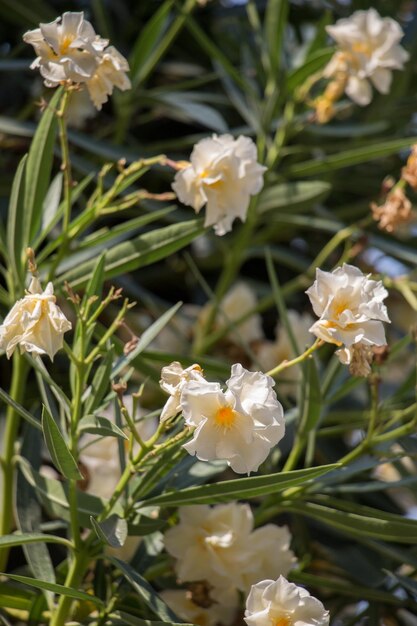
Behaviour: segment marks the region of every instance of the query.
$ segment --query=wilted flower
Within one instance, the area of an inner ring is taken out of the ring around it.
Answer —
[[[259,193],[263,186],[263,173],[266,168],[258,163],[256,146],[249,137],[240,136],[236,139],[227,134],[219,136],[215,134],[210,138],[203,139],[195,145],[191,155],[191,163],[177,172],[172,187],[181,202],[194,208],[197,214],[207,204],[206,211],[205,226],[213,225],[216,235],[222,235],[231,230],[234,219],[239,218],[245,222],[250,197]]]
[[[197,363],[185,369],[183,369],[180,363],[176,361],[162,368],[161,375],[160,385],[163,390],[171,396],[167,401],[162,410],[160,418],[161,422],[165,421],[174,416],[181,411],[180,397],[185,384],[192,380],[199,381],[205,381],[201,368]]]
[[[113,91],[114,85],[123,90],[129,89],[131,85],[129,80],[125,73],[129,68],[127,60],[112,46],[107,47],[109,42],[96,34],[90,22],[84,19],[84,12],[67,12],[51,23],[41,24],[39,28],[26,32],[23,37],[24,42],[32,45],[38,56],[31,65],[32,69],[38,68],[47,87],[54,87],[66,81],[77,84],[86,83],[91,99],[98,110]]]
[[[386,344],[385,332],[383,322],[390,322],[386,308],[382,301],[389,295],[380,281],[375,281],[366,276],[357,268],[347,264],[330,272],[325,272],[317,268],[316,273],[316,281],[306,292],[310,299],[314,311],[320,319],[312,325],[310,331],[324,341],[349,348],[357,343],[380,346]],[[345,352],[337,351],[341,360],[345,358]]]
[[[355,103],[361,106],[369,104],[372,98],[372,84],[380,93],[388,94],[392,79],[392,69],[403,69],[403,65],[408,60],[409,55],[399,44],[404,34],[399,24],[390,17],[382,18],[374,8],[364,11],[356,11],[351,17],[338,20],[335,25],[326,27],[327,31],[338,45],[338,50],[332,58],[325,70],[325,76],[330,77],[340,72],[345,73],[347,77],[345,92]]]
[[[287,528],[270,524],[255,530],[253,516],[250,505],[233,503],[211,507],[203,505],[190,506],[180,509],[180,523],[165,533],[165,546],[168,552],[177,559],[175,569],[179,579],[183,582],[202,580],[208,581],[215,589],[248,591],[252,583],[266,576],[276,576],[288,573],[295,561],[294,553],[289,548],[291,537]]]
[[[191,592],[183,590],[163,590],[160,594],[165,603],[173,610],[175,614],[187,623],[195,624],[198,626],[215,626],[219,624],[227,626],[232,622],[236,612],[235,606],[228,604],[221,604],[214,600],[212,604],[207,607],[203,607],[197,604],[193,601]]]
[[[364,377],[368,377],[372,371],[371,366],[374,356],[372,348],[370,345],[359,342],[354,344],[348,348],[339,349],[338,354],[340,361],[344,364],[349,365],[349,371],[353,376]]]
[[[108,101],[108,96],[112,94],[115,86],[124,91],[131,88],[131,83],[126,74],[129,69],[129,65],[125,57],[116,50],[113,46],[109,46],[103,53],[100,58],[97,68],[93,75],[86,83],[92,102],[97,109],[101,110],[103,104]]]
[[[90,22],[84,19],[84,12],[67,12],[51,23],[41,24],[39,28],[26,32],[23,36],[24,41],[33,46],[38,56],[31,65],[32,69],[39,68],[41,74],[45,80],[45,86],[54,87],[67,80],[77,83],[81,83],[91,78],[95,71],[97,64],[97,58],[107,45],[108,41],[97,36]]]
[[[402,169],[402,177],[415,191],[417,188],[417,145],[413,145],[406,164]]]
[[[15,303],[0,327],[0,348],[6,351],[7,358],[11,357],[18,344],[21,352],[30,352],[36,355],[47,354],[52,361],[57,351],[63,347],[63,334],[72,328],[71,323],[57,305],[52,283],[48,283],[44,292],[38,279],[33,277],[26,296]]]
[[[384,203],[380,205],[371,202],[371,208],[373,217],[378,223],[379,228],[388,232],[393,232],[400,226],[410,221],[412,217],[412,204],[401,187],[395,187],[387,196]]]
[[[284,361],[294,359],[297,355],[294,351],[288,334],[285,327],[282,323],[278,323],[276,329],[276,339],[274,342],[270,341],[263,341],[259,346],[256,356],[258,362],[263,370],[267,371],[272,369]],[[307,313],[302,314],[290,309],[287,313],[289,323],[293,332],[300,354],[306,347],[311,345],[312,341],[310,330],[313,320],[312,316]],[[294,389],[294,384],[298,382],[301,378],[301,370],[297,365],[286,370],[282,375],[284,381],[280,381],[280,392],[284,394],[291,393]]]
[[[180,401],[185,423],[195,427],[192,440],[183,447],[191,454],[195,454],[200,460],[207,461],[218,459],[226,460],[229,466],[237,473],[249,473],[257,470],[259,466],[266,458],[271,448],[281,440],[285,431],[283,409],[272,388],[275,383],[272,378],[260,372],[251,372],[245,369],[239,363],[232,366],[230,379],[226,383],[226,392],[222,391],[220,384],[204,381],[191,381],[184,386]]]
[[[263,580],[252,587],[246,602],[245,620],[248,626],[327,626],[329,622],[329,613],[320,601],[310,595],[307,590],[288,581],[281,575],[276,581],[270,580]]]

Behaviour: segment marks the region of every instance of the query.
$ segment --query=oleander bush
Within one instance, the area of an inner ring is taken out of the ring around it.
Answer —
[[[417,243],[417,127],[417,8],[413,2],[354,0],[182,0],[116,1],[0,0],[0,167],[0,359],[0,622],[5,625],[155,626],[185,623],[200,626],[411,626],[417,624],[417,376]]]

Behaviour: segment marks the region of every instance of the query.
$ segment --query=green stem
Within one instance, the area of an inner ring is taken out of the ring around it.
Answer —
[[[3,470],[3,490],[1,495],[2,501],[0,523],[0,536],[8,535],[11,531],[13,522],[13,508],[14,465],[13,460],[15,445],[20,423],[20,415],[10,406],[8,406],[6,416],[6,423],[4,435],[4,445],[1,466]],[[13,357],[13,369],[10,393],[12,399],[20,403],[24,395],[25,389],[25,381],[27,373],[27,365],[21,354],[16,350]],[[5,571],[7,564],[9,549],[3,548],[0,552],[0,571]]]
[[[88,553],[83,550],[75,552],[74,557],[71,563],[65,582],[65,586],[75,589],[78,589],[83,578],[89,559]],[[62,595],[59,600],[57,609],[52,616],[50,623],[50,626],[64,626],[68,623],[68,618],[74,599],[67,596]]]
[[[300,355],[291,360],[286,360],[281,363],[271,370],[267,372],[267,375],[274,377],[276,376],[284,370],[300,363],[307,359],[310,355],[323,345],[323,340],[317,339],[307,350]]]

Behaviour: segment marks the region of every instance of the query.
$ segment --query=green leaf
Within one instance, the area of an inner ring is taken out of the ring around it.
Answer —
[[[55,223],[57,213],[59,209],[63,182],[63,173],[59,172],[54,178],[51,183],[45,197],[41,217],[41,232],[48,233]]]
[[[45,406],[43,406],[42,417],[42,427],[46,444],[51,456],[53,462],[56,467],[66,478],[76,480],[82,480],[83,477],[78,468],[77,464],[68,447],[57,425]]]
[[[385,140],[384,142],[363,146],[343,151],[317,159],[306,161],[289,166],[287,170],[287,174],[297,177],[325,174],[336,170],[392,155],[404,149],[409,148],[412,144],[417,143],[417,137],[410,137],[408,138]]]
[[[189,244],[197,237],[205,232],[201,220],[197,219],[157,229],[139,236],[130,241],[121,243],[109,250],[106,256],[105,271],[105,278],[108,279],[143,267],[167,257]],[[68,281],[72,288],[80,288],[86,284],[94,270],[96,260],[92,259],[79,265],[60,276],[61,281]]]
[[[148,345],[154,340],[165,326],[166,326],[182,305],[182,302],[178,302],[153,323],[142,335],[134,350],[120,358],[115,365],[112,371],[112,378],[114,378],[141,353],[145,350]]]
[[[155,519],[146,515],[139,514],[128,522],[128,536],[145,536],[160,530],[167,526],[166,520],[157,518]]]
[[[166,493],[143,501],[146,506],[156,505],[161,506],[174,506],[198,504],[214,504],[220,502],[227,502],[278,493],[287,489],[307,482],[337,468],[339,464],[332,464],[319,467],[274,474],[225,481],[214,484],[204,485]]]
[[[55,543],[63,545],[67,547],[72,547],[72,544],[67,539],[54,535],[39,533],[16,533],[8,535],[4,535],[0,537],[0,548],[7,547],[20,546],[25,544],[42,543]]]
[[[30,424],[41,431],[42,428],[41,424],[23,407],[9,396],[9,394],[0,388],[0,399],[4,401],[7,405],[12,406],[14,410]]]
[[[109,349],[101,361],[97,368],[90,385],[83,396],[85,403],[85,409],[86,413],[90,413],[96,410],[100,405],[110,385],[111,375],[114,357],[113,349]]]
[[[323,68],[326,63],[330,60],[334,52],[334,48],[327,48],[316,52],[309,57],[304,64],[294,70],[288,74],[287,83],[287,89],[291,94],[298,87],[308,79],[316,72]]]
[[[171,610],[154,590],[150,584],[129,565],[114,557],[110,557],[109,560],[118,567],[132,587],[153,612],[164,622],[176,622],[180,621],[173,611]]]
[[[112,620],[112,624],[117,624],[117,626],[183,626],[193,626],[190,624],[186,624],[182,622],[178,623],[170,621],[153,621],[140,618],[129,614],[123,611],[118,611],[114,614],[116,618],[116,621]]]
[[[56,594],[70,597],[79,600],[93,603],[99,606],[104,606],[104,603],[98,598],[92,595],[67,587],[63,585],[35,579],[24,576],[2,573],[1,576],[5,576],[10,579],[30,586],[42,590],[50,591]]]
[[[41,225],[42,211],[50,180],[57,123],[56,112],[63,90],[59,87],[49,102],[38,125],[29,150],[26,169],[25,184],[25,211],[23,244],[24,249],[36,235]]]
[[[96,264],[95,268],[87,285],[83,299],[84,305],[91,297],[96,296],[99,300],[102,293],[104,278],[105,256],[104,252],[99,258]]]
[[[107,418],[93,415],[87,415],[81,419],[78,425],[78,431],[81,433],[88,433],[121,438],[122,439],[128,440],[128,436],[115,424]]]
[[[257,207],[259,213],[282,210],[290,212],[297,210],[304,210],[325,199],[331,190],[331,186],[328,182],[320,181],[299,181],[301,182],[283,183],[275,185],[266,189],[260,195]]]
[[[265,36],[268,50],[271,69],[271,74],[277,74],[282,54],[283,41],[284,37],[288,14],[289,4],[287,0],[268,0],[266,8],[264,21],[265,29]]]
[[[8,583],[0,583],[0,608],[8,608],[26,611],[29,611],[34,597],[34,592],[28,590],[21,587],[19,588],[12,586]]]
[[[320,418],[322,402],[319,376],[316,364],[314,358],[310,357],[306,363],[307,375],[307,379],[304,405],[300,428],[305,434],[315,429]]]
[[[98,522],[92,515],[90,518],[91,524],[99,539],[105,543],[115,548],[119,548],[123,546],[128,536],[128,526],[126,520],[114,514],[110,516],[102,522]]]
[[[25,222],[25,204],[24,200],[25,192],[25,182],[27,154],[21,160],[14,176],[11,192],[8,211],[7,230],[7,245],[10,262],[17,284],[23,282],[24,270],[23,253],[24,249],[23,244],[23,229]]]

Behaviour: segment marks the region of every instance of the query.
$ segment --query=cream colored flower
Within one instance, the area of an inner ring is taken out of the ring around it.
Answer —
[[[348,76],[345,89],[347,95],[356,103],[361,106],[369,104],[372,98],[372,84],[380,93],[387,94],[390,89],[392,78],[392,70],[401,70],[410,56],[399,44],[404,34],[399,24],[390,17],[382,18],[374,8],[364,11],[356,11],[351,17],[338,20],[335,25],[326,27],[327,31],[338,45],[338,50],[329,63],[325,70],[325,74],[328,78],[340,72],[344,73]]]
[[[266,168],[258,163],[256,146],[250,138],[242,136],[235,139],[229,134],[219,136],[214,134],[211,138],[203,139],[195,145],[191,155],[191,163],[177,172],[172,187],[181,202],[194,208],[197,214],[207,204],[206,211],[205,226],[214,226],[215,234],[223,235],[232,229],[232,224],[235,218],[245,221],[251,195],[255,195],[260,192],[263,186],[263,174]]]
[[[375,281],[366,276],[357,268],[347,264],[328,273],[317,268],[315,282],[306,292],[310,299],[314,311],[320,319],[312,325],[310,331],[324,341],[349,348],[358,343],[380,346],[386,344],[385,332],[383,322],[390,322],[386,308],[382,301],[389,295],[380,281]],[[345,359],[345,352],[337,351],[341,360]]]
[[[288,581],[281,575],[276,581],[270,580],[263,580],[252,587],[246,602],[245,621],[248,626],[329,626],[329,613],[320,601],[310,595],[307,590]]]
[[[66,117],[68,125],[74,128],[80,128],[84,127],[87,121],[96,115],[96,110],[89,96],[88,92],[85,88],[81,88],[78,90],[74,90],[71,96],[66,112]]]
[[[183,582],[206,580],[217,590],[239,590],[247,592],[253,582],[265,577],[287,574],[295,562],[294,554],[289,548],[291,537],[287,528],[270,524],[255,530],[253,516],[250,505],[233,503],[211,507],[202,505],[184,507],[179,511],[180,520],[179,524],[165,533],[165,546],[168,552],[177,559],[175,569],[178,578]]]
[[[31,65],[32,69],[39,68],[40,72],[44,79],[45,85],[49,87],[55,87],[63,81],[71,81],[75,83],[81,83],[91,78],[96,70],[98,56],[107,45],[108,41],[97,36],[90,22],[84,19],[84,12],[67,12],[54,21],[46,24],[40,24],[39,28],[26,32],[23,37],[24,41],[32,46],[38,56]]]
[[[204,607],[193,602],[191,591],[177,590],[163,590],[160,594],[165,603],[173,610],[176,615],[187,623],[195,624],[198,626],[215,626],[219,624],[227,626],[232,622],[236,612],[235,606],[228,604],[221,604],[215,601],[210,606]]]
[[[184,370],[180,363],[176,361],[167,366],[163,367],[161,371],[161,375],[160,386],[170,397],[167,401],[162,410],[160,418],[161,422],[165,421],[179,413],[181,410],[180,400],[182,391],[186,383],[192,380],[199,381],[204,381],[201,367],[196,363]]]
[[[229,466],[237,473],[249,473],[257,470],[259,466],[267,457],[271,448],[277,444],[284,436],[285,428],[283,409],[272,388],[275,383],[272,378],[260,372],[251,372],[245,369],[239,363],[232,366],[230,379],[226,382],[226,392],[222,391],[220,384],[204,381],[192,381],[186,384],[182,391],[180,403],[186,424],[195,427],[192,440],[183,446],[189,453],[204,461],[209,461],[217,459],[226,460]]]
[[[294,353],[289,336],[283,324],[278,322],[276,329],[276,338],[275,342],[269,341],[264,341],[260,344],[256,354],[257,361],[264,371],[269,371],[284,361],[293,359],[298,355]],[[307,313],[301,314],[293,310],[289,310],[287,314],[290,325],[297,343],[299,354],[312,344],[312,340],[310,329],[314,319]],[[293,366],[282,373],[282,381],[280,381],[280,392],[284,394],[288,394],[294,391],[294,384],[298,382],[302,376],[301,369],[297,366]]]
[[[263,339],[262,322],[261,316],[257,313],[253,313],[241,322],[237,322],[240,318],[256,308],[257,302],[256,295],[252,288],[243,281],[239,281],[226,293],[219,306],[215,321],[215,325],[218,330],[233,323],[237,325],[227,333],[226,338],[234,344],[240,337],[247,343]],[[212,305],[208,304],[202,308],[199,318],[199,323],[203,324],[211,309]]]
[[[129,65],[125,57],[116,50],[113,46],[109,46],[101,55],[96,69],[93,75],[86,83],[92,102],[97,109],[101,110],[102,106],[108,99],[109,95],[111,95],[115,86],[124,91],[131,88],[131,83],[126,73],[129,69]]]
[[[52,361],[57,351],[63,347],[63,334],[72,328],[71,323],[56,304],[52,282],[48,283],[46,288],[43,292],[38,278],[33,278],[31,282],[26,296],[15,303],[0,327],[0,348],[6,352],[7,358],[11,357],[15,349],[19,345],[21,353],[28,352],[37,355],[47,354]]]

